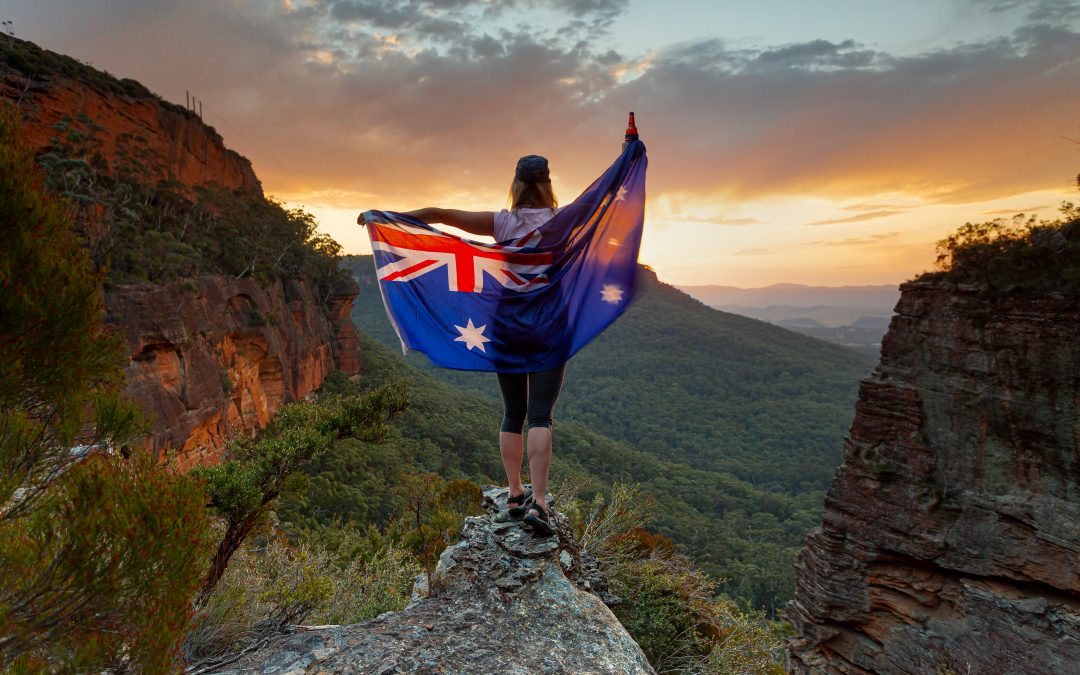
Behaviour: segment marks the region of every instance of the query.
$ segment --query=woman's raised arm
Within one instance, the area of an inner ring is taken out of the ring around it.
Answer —
[[[479,212],[437,208],[431,207],[403,213],[426,223],[440,223],[460,229],[471,234],[483,236],[494,236],[494,213],[490,211],[483,211]]]

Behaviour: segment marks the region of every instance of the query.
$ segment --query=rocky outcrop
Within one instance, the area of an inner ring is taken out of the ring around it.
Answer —
[[[388,673],[411,672],[436,673],[653,673],[640,649],[600,598],[613,602],[588,555],[578,551],[564,522],[555,538],[539,538],[522,529],[520,521],[497,522],[490,515],[466,519],[461,540],[443,552],[433,578],[433,593],[421,588],[407,608],[351,626],[297,627],[270,645],[217,673]],[[506,491],[489,487],[484,491],[490,512],[505,507]]]
[[[156,450],[177,449],[184,464],[215,462],[227,438],[236,434],[250,434],[265,425],[283,404],[303,398],[320,386],[327,373],[338,368],[351,375],[360,371],[356,335],[349,313],[357,291],[355,283],[338,288],[325,309],[307,281],[293,280],[264,286],[249,277],[240,280],[211,276],[158,285],[113,286],[106,293],[106,319],[124,335],[131,358],[127,371],[127,394],[143,406],[152,425],[149,442]]]
[[[93,135],[99,143],[96,149],[111,166],[119,166],[137,158],[151,182],[161,179],[173,180],[191,187],[209,183],[261,193],[261,186],[248,159],[225,147],[222,137],[195,113],[164,101],[133,81],[118,80],[65,56],[41,49],[32,43],[12,38],[5,41],[6,59],[0,62],[0,98],[16,104],[24,116],[20,136],[27,145],[39,152],[48,149],[59,132],[53,127],[57,122],[85,119],[96,125]]]
[[[168,283],[110,286],[106,292],[107,320],[124,335],[130,355],[126,393],[143,407],[152,426],[148,444],[158,451],[177,450],[184,464],[215,462],[229,436],[251,433],[264,426],[283,404],[303,398],[319,387],[329,371],[339,370],[354,376],[360,369],[357,335],[349,315],[359,287],[350,278],[326,297],[320,297],[306,280],[277,281],[265,287],[250,278],[208,276]],[[135,172],[141,181],[169,180],[191,189],[208,183],[261,195],[261,188],[248,159],[226,148],[220,135],[193,112],[164,101],[133,80],[120,80],[69,57],[44,50],[29,42],[8,36],[0,42],[0,100],[16,105],[22,116],[20,139],[38,154],[61,150],[54,140],[64,136],[58,123],[84,133],[86,158],[97,164],[96,153],[110,165]],[[101,208],[80,209],[81,227],[91,239],[100,228]]]
[[[1056,293],[986,297],[973,287],[951,288],[942,281],[923,279],[905,284],[876,370],[862,385],[842,464],[829,488],[823,525],[809,536],[796,564],[796,596],[787,611],[799,634],[790,644],[790,669],[798,673],[1066,673],[1080,669],[1080,302]]]

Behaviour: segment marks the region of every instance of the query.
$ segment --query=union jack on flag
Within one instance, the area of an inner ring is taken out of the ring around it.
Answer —
[[[388,253],[398,259],[377,269],[378,279],[387,282],[407,282],[446,266],[449,291],[479,293],[483,291],[486,277],[505,288],[521,292],[548,283],[547,271],[556,258],[553,252],[526,253],[524,247],[479,243],[435,232],[422,223],[411,224],[400,218],[395,221],[389,220],[371,231],[372,250]]]
[[[634,294],[634,283],[644,218],[646,155],[642,141],[631,141],[614,164],[583,193],[535,231],[514,240],[488,244],[444,233],[414,218],[393,212],[368,211],[363,214],[370,236],[380,290],[389,317],[406,351],[423,351],[435,365],[456,369],[504,372],[534,372],[560,366],[625,311]]]

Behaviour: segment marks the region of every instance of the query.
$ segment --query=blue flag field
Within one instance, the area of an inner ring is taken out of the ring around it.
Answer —
[[[435,365],[452,369],[514,373],[534,372],[560,366],[622,314],[634,297],[635,275],[644,221],[646,158],[645,145],[637,139],[629,143],[619,158],[583,193],[536,230],[514,240],[488,244],[444,233],[418,220],[395,212],[367,211],[364,215],[374,253],[375,266],[385,307],[405,351],[423,351]]]

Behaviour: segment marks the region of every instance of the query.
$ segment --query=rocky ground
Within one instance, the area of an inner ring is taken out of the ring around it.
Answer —
[[[425,577],[418,578],[413,600],[404,611],[387,613],[359,624],[344,626],[299,626],[257,651],[208,673],[473,673],[653,673],[642,652],[605,604],[617,603],[589,555],[579,550],[563,521],[556,536],[541,538],[523,529],[519,521],[498,522],[494,515],[505,508],[506,491],[491,486],[484,490],[487,515],[467,518],[459,542],[443,551],[429,592]]]

